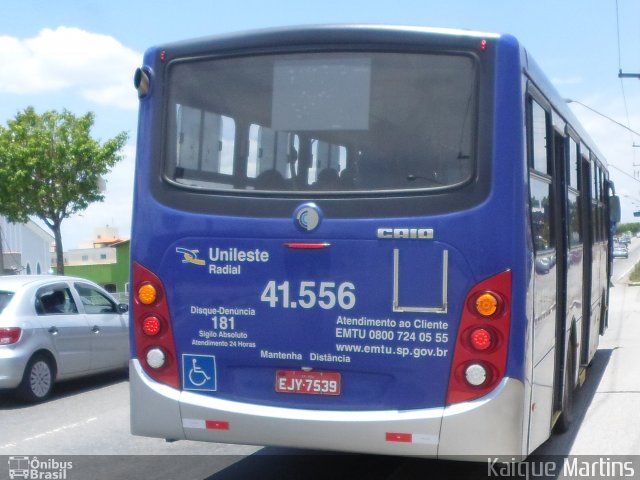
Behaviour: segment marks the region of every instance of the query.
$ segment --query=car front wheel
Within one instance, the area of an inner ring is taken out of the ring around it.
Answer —
[[[44,401],[51,393],[53,388],[54,372],[50,360],[43,355],[36,355],[28,363],[21,383],[18,388],[17,393],[20,398],[32,403]]]

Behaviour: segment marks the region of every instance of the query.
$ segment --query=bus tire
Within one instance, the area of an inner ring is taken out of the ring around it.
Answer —
[[[55,377],[55,370],[52,361],[45,355],[40,353],[33,356],[29,361],[25,369],[22,380],[16,391],[17,396],[21,399],[30,403],[35,403],[44,401],[49,397],[53,389],[53,384]]]
[[[556,433],[564,433],[568,431],[573,419],[575,385],[574,384],[574,367],[575,359],[574,352],[573,333],[570,337],[567,354],[567,361],[564,376],[564,385],[562,401],[562,412],[555,425],[555,429]]]

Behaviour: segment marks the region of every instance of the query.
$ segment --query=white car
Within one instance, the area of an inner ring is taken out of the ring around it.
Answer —
[[[24,276],[0,276],[0,389],[14,389],[19,397],[30,402],[42,401],[50,395],[55,381],[73,378],[110,370],[125,369],[129,361],[128,305],[118,303],[103,289],[94,283],[84,279],[61,276]]]

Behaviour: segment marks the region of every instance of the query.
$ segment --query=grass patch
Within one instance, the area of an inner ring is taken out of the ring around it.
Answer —
[[[640,282],[640,261],[638,264],[637,262],[631,273],[629,279],[632,282]]]

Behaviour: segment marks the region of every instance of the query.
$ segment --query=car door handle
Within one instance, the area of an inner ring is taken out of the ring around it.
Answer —
[[[98,332],[99,334],[100,330],[99,326],[95,325],[94,325],[92,329],[92,332],[97,334]]]
[[[57,335],[59,332],[58,328],[54,326],[50,327],[47,331],[53,335]]]

